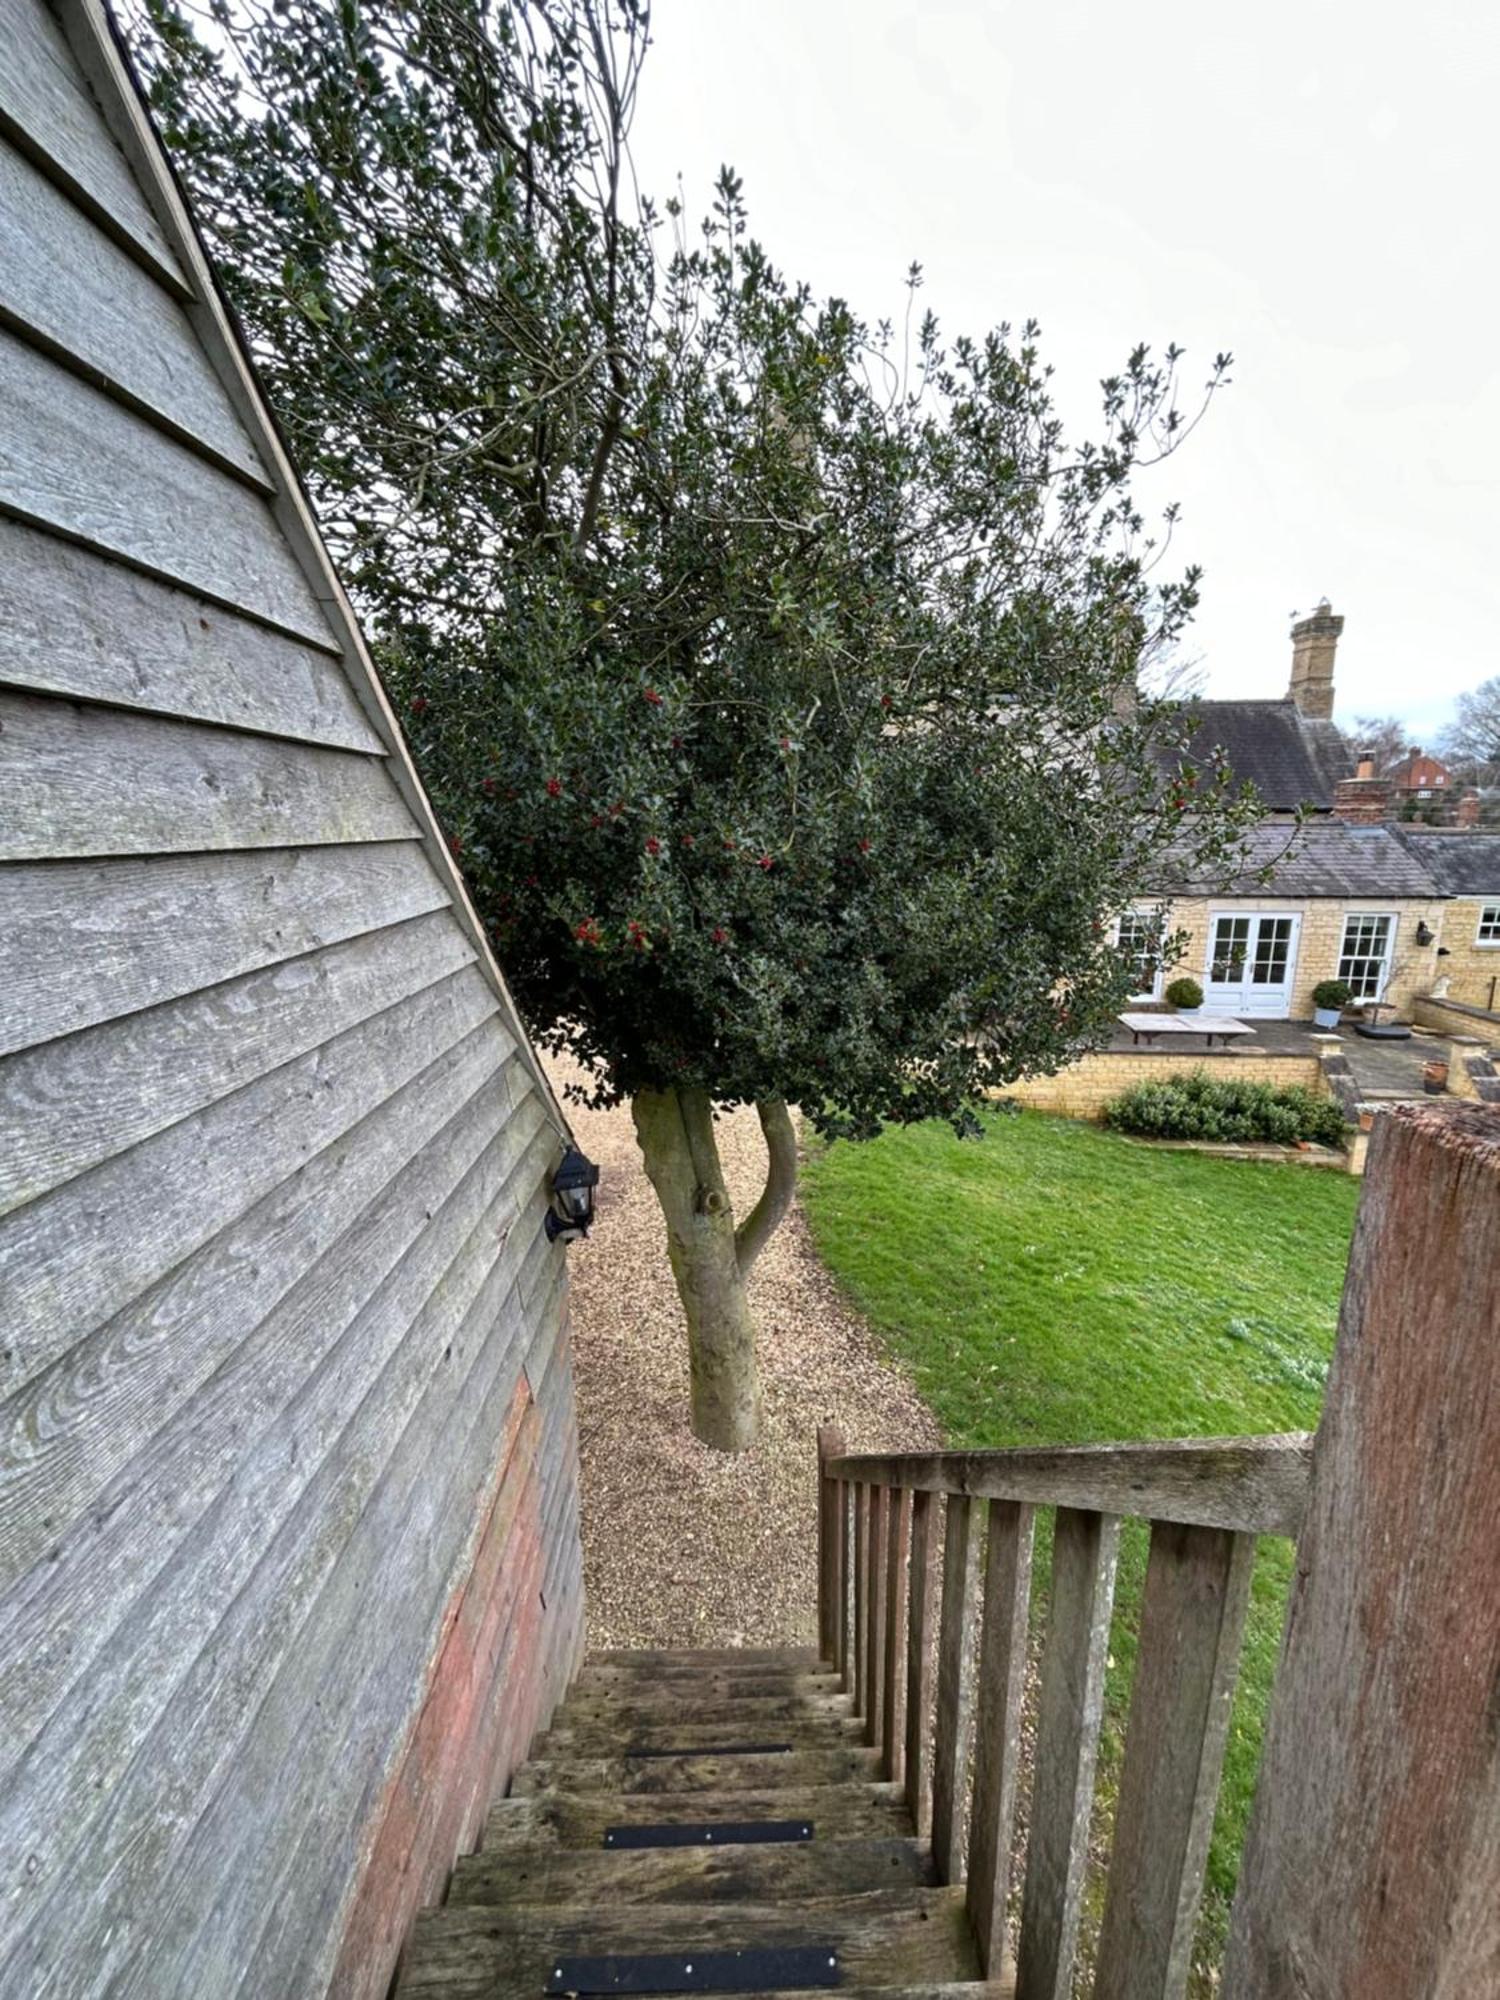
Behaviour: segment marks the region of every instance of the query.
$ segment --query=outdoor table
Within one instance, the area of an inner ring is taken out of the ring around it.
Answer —
[[[1153,1043],[1159,1035],[1173,1036],[1198,1035],[1204,1036],[1211,1049],[1217,1036],[1227,1047],[1235,1038],[1255,1034],[1253,1028],[1231,1017],[1206,1014],[1187,1014],[1125,1013],[1118,1017],[1120,1024],[1130,1030],[1134,1044]]]

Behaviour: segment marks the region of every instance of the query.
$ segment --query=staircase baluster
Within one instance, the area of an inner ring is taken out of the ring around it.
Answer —
[[[837,1663],[843,1690],[848,1693],[853,1686],[850,1659],[851,1629],[851,1579],[852,1545],[850,1513],[853,1490],[848,1480],[840,1479],[837,1483],[837,1530],[839,1546],[838,1570],[839,1584],[837,1615]]]
[[[868,1575],[866,1591],[869,1609],[868,1614],[866,1664],[865,1743],[872,1747],[879,1744],[886,1599],[885,1553],[890,1493],[886,1486],[874,1486],[871,1491],[867,1557]]]
[[[1229,1722],[1230,1706],[1250,1588],[1255,1538],[1249,1534],[1155,1522],[1153,1526],[1096,1978],[1095,2000],[1180,2000],[1186,1984]]]
[[[819,1645],[820,1657],[831,1664],[835,1660],[837,1640],[838,1544],[835,1515],[837,1483],[829,1477],[825,1469],[829,1461],[843,1455],[844,1436],[836,1427],[824,1425],[817,1429],[818,1467],[818,1565],[817,1574]]]
[[[974,1534],[973,1503],[965,1494],[949,1493],[946,1502],[944,1568],[940,1626],[933,1778],[932,1846],[938,1881],[952,1882],[961,1865],[962,1836],[973,1721],[973,1663],[972,1632],[977,1566],[977,1539]]]
[[[975,1777],[967,1878],[967,1902],[985,1977],[997,1981],[1002,1975],[1017,1777],[1020,1758],[1020,1723],[1025,1674],[1034,1508],[1030,1503],[991,1501],[989,1508],[983,1632],[978,1683]]]
[[[1088,1842],[1119,1541],[1119,1517],[1059,1507],[1055,1519],[1050,1606],[1042,1665],[1017,1974],[1016,2000],[1070,2000]]]
[[[930,1801],[928,1796],[927,1715],[931,1682],[930,1666],[937,1511],[933,1493],[919,1490],[913,1497],[909,1591],[905,1757],[905,1791],[917,1835],[926,1832],[930,1818]]]
[[[866,1483],[857,1483],[854,1488],[854,1549],[853,1709],[856,1715],[865,1714],[868,1695],[866,1665],[869,1616],[867,1552],[871,1488]]]
[[[912,1496],[909,1489],[894,1488],[889,1496],[885,1607],[885,1630],[881,1732],[880,1740],[884,1773],[889,1781],[899,1781],[902,1774],[902,1710],[905,1625],[904,1617],[906,1572],[910,1540]]]

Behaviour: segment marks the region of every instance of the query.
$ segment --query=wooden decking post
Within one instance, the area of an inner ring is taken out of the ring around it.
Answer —
[[[1447,2000],[1500,1992],[1500,1560],[1500,1119],[1491,1108],[1463,1104],[1399,1107],[1377,1119],[1369,1158],[1258,1789],[1243,1864],[1223,1982],[1224,2000],[1283,2000],[1283,1995],[1380,1995],[1382,2000]]]

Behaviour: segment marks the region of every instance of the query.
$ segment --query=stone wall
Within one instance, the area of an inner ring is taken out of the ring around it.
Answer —
[[[1105,1105],[1133,1085],[1205,1070],[1214,1080],[1252,1081],[1278,1088],[1301,1086],[1321,1095],[1331,1095],[1317,1056],[1241,1049],[1190,1052],[1135,1049],[1091,1054],[1055,1074],[1008,1086],[1001,1094],[1035,1110],[1084,1119],[1098,1120]]]
[[[1483,1044],[1500,1045],[1500,1014],[1452,1000],[1445,1001],[1429,997],[1419,997],[1414,1005],[1413,1018],[1417,1025],[1437,1033],[1464,1039],[1475,1038]]]
[[[1445,906],[1441,940],[1448,954],[1436,963],[1438,976],[1447,980],[1447,996],[1462,1003],[1483,1008],[1492,1006],[1491,992],[1500,1000],[1500,946],[1476,943],[1480,914],[1486,899],[1492,904],[1496,899],[1456,898]]]
[[[1212,916],[1237,912],[1293,913],[1301,917],[1290,1017],[1301,1021],[1312,1017],[1312,990],[1320,981],[1337,977],[1346,916],[1361,911],[1394,913],[1397,917],[1392,977],[1385,997],[1403,1017],[1409,1015],[1415,998],[1429,991],[1440,968],[1451,967],[1454,960],[1437,958],[1437,946],[1442,940],[1445,909],[1456,907],[1439,901],[1392,898],[1291,898],[1268,895],[1258,898],[1181,899],[1171,905],[1167,920],[1167,932],[1182,931],[1188,935],[1185,953],[1168,977],[1189,976],[1204,983]],[[1416,944],[1417,927],[1424,921],[1434,934],[1430,945]],[[1494,972],[1500,972],[1500,953],[1490,952]],[[1471,938],[1477,919],[1477,909],[1468,930]]]

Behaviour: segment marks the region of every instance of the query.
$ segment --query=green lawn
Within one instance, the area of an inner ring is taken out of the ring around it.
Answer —
[[[805,1199],[816,1243],[831,1269],[906,1365],[955,1446],[998,1446],[1315,1428],[1358,1192],[1349,1176],[1301,1167],[1243,1163],[1154,1148],[1081,1124],[1031,1113],[991,1119],[983,1142],[959,1141],[942,1125],[891,1131],[874,1143],[817,1150],[805,1165]],[[1251,1793],[1291,1567],[1290,1544],[1268,1541],[1261,1546],[1200,1933],[1200,1962],[1218,1957]],[[1123,1544],[1100,1784],[1107,1813],[1118,1768],[1145,1554],[1144,1528],[1129,1529]],[[1048,1573],[1045,1543],[1038,1550],[1039,1595]]]

